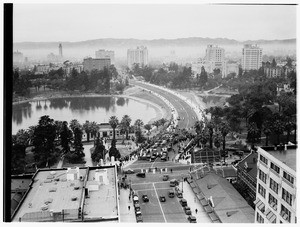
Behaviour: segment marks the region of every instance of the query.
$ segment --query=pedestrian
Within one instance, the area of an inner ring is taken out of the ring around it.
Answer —
[[[170,170],[171,172],[172,174],[172,169]]]
[[[128,209],[130,212],[130,206],[129,204]]]
[[[129,202],[131,199],[131,194],[129,192]]]
[[[196,215],[198,211],[196,208],[195,211]]]

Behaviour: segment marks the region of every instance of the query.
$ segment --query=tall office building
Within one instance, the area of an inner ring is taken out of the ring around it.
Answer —
[[[97,51],[95,51],[95,57],[98,58],[110,58],[111,62],[111,64],[114,64],[115,60],[114,62],[115,58],[114,51],[107,50],[101,49]]]
[[[93,70],[99,70],[99,71],[104,69],[104,67],[109,68],[109,67],[111,64],[111,60],[108,58],[101,58],[97,59],[89,58],[85,58],[83,64],[83,70],[87,72],[89,72]]]
[[[221,72],[223,77],[225,76],[226,70],[225,65],[226,67],[225,58],[225,51],[224,49],[219,47],[216,44],[215,46],[210,44],[210,45],[207,46],[205,60],[210,65],[211,71],[210,73],[212,73],[214,69],[220,69]]]
[[[285,145],[280,147],[263,147],[258,149],[257,178],[255,209],[255,223],[297,223],[296,210],[296,194],[297,190],[296,177],[296,146],[289,146]]]
[[[132,68],[133,64],[139,64],[139,66],[144,66],[148,65],[148,52],[147,47],[141,46],[134,49],[128,49],[127,52],[127,63],[129,68]]]
[[[257,46],[258,45],[245,44],[243,49],[242,50],[242,68],[244,71],[253,70],[258,70],[262,65],[262,49]]]
[[[59,57],[62,58],[63,56],[62,48],[62,44],[60,42],[59,47]]]

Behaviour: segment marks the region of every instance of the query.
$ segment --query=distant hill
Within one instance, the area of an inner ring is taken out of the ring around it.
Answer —
[[[249,40],[241,42],[233,39],[221,38],[210,38],[192,37],[189,38],[167,39],[141,40],[139,39],[116,39],[110,38],[90,40],[83,41],[77,42],[21,42],[14,43],[14,49],[42,49],[55,48],[61,43],[64,48],[70,48],[93,47],[108,47],[125,48],[134,47],[140,45],[144,45],[148,47],[171,46],[194,46],[211,44],[226,45],[241,45],[246,43],[269,44],[295,44],[297,39],[272,40]]]

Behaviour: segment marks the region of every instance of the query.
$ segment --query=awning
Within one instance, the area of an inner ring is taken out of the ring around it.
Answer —
[[[272,222],[276,219],[276,215],[268,208],[265,213],[266,216],[269,221]]]
[[[197,194],[196,196],[199,200],[204,199],[204,196],[201,194]]]
[[[213,210],[210,205],[206,205],[208,206],[204,206],[204,210],[208,213],[214,212],[213,211]]]
[[[196,194],[200,192],[201,192],[199,188],[197,187],[196,187],[192,189],[195,194],[196,192]]]
[[[208,204],[205,198],[201,199],[203,200],[200,200],[201,205],[203,206],[207,206]]]
[[[218,218],[214,212],[212,212],[208,214],[212,221],[217,221],[218,219]]]
[[[191,185],[190,186],[193,188],[195,188],[196,187],[194,183],[193,182],[189,184]]]
[[[261,201],[259,201],[256,205],[259,210],[262,210],[265,206],[263,202]]]

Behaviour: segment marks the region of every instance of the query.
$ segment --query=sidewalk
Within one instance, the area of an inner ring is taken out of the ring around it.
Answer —
[[[133,205],[132,198],[129,202],[129,194],[130,190],[128,189],[120,189],[120,197],[119,195],[120,201],[119,200],[120,208],[120,213],[119,218],[120,216],[120,222],[131,223],[136,223],[136,219]],[[128,206],[130,206],[130,210],[128,210]]]
[[[191,208],[192,214],[192,215],[196,217],[197,221],[197,223],[212,223],[212,222],[208,215],[205,211],[203,207],[200,203],[198,199],[196,197],[190,186],[187,182],[184,182],[183,185],[183,198],[187,200],[187,203],[190,208]],[[198,211],[196,215],[195,209],[199,210]],[[180,188],[182,187],[181,184],[183,183],[180,183]]]

